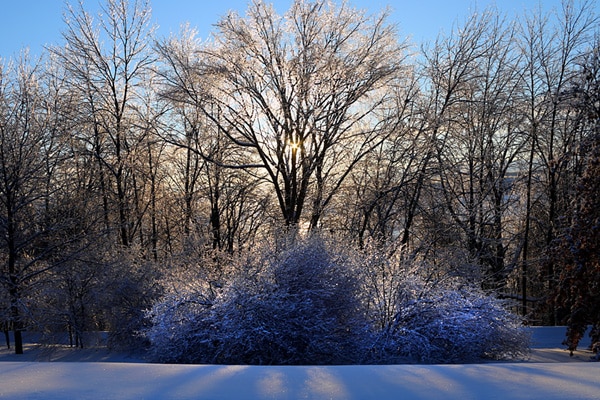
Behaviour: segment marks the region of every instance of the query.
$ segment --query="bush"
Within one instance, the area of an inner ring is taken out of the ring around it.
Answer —
[[[153,325],[146,333],[152,344],[152,355],[155,360],[165,362],[238,364],[273,364],[286,365],[309,364],[344,364],[360,362],[361,341],[367,324],[358,293],[358,281],[351,260],[339,254],[332,253],[321,239],[313,238],[302,242],[277,255],[268,252],[267,259],[247,258],[239,264],[237,277],[213,299],[199,292],[167,296],[148,313]]]
[[[427,362],[445,363],[507,358],[523,355],[529,350],[527,337],[517,318],[507,311],[501,302],[469,286],[463,286],[458,278],[431,280],[431,274],[424,278],[422,272],[379,252],[369,254],[355,252],[318,237],[311,237],[278,253],[266,247],[237,259],[232,280],[216,293],[200,289],[168,294],[147,313],[152,325],[145,333],[152,345],[151,354],[154,361],[184,363],[248,364],[261,365],[337,364]]]
[[[370,361],[377,363],[420,362],[427,363],[447,363],[470,362],[485,359],[505,359],[526,356],[529,351],[529,338],[518,317],[507,310],[507,304],[485,293],[470,282],[456,274],[456,268],[451,259],[447,261],[448,266],[440,265],[432,266],[424,262],[397,252],[388,253],[382,248],[367,249],[367,256],[364,262],[367,267],[364,274],[365,290],[368,294],[375,339],[370,351]]]
[[[470,362],[486,359],[507,359],[527,355],[529,339],[517,316],[510,313],[499,300],[486,295],[471,287],[467,289],[455,290],[443,289],[422,293],[417,297],[407,297],[398,306],[398,311],[389,325],[378,333],[377,344],[378,362],[404,362],[449,363]]]

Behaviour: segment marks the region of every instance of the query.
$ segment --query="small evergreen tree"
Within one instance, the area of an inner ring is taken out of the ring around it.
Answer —
[[[572,353],[576,349],[589,323],[594,327],[591,332],[592,338],[592,347],[597,351],[597,347],[600,340],[600,191],[600,148],[597,137],[596,142],[587,158],[587,165],[584,173],[580,180],[577,190],[579,204],[574,217],[573,224],[558,247],[558,254],[564,257],[566,264],[561,277],[557,302],[568,307],[568,323],[567,337],[565,343]]]
[[[573,89],[574,105],[581,115],[581,125],[586,138],[581,147],[580,155],[583,162],[583,169],[576,188],[574,213],[571,225],[554,250],[554,259],[563,262],[564,266],[556,299],[559,304],[566,308],[568,326],[565,343],[571,353],[576,349],[588,326],[592,325],[591,335],[592,339],[591,347],[597,354],[600,343],[600,42],[597,40],[595,48],[589,55],[582,69],[580,82]]]

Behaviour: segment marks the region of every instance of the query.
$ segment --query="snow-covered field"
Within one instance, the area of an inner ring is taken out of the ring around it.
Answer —
[[[144,363],[121,355],[110,354],[100,349],[77,350],[65,349],[49,353],[40,349],[33,349],[23,356],[16,356],[5,350],[0,351],[0,398],[19,399],[376,399],[600,399],[600,363],[589,362],[591,352],[580,350],[572,357],[560,347],[565,328],[534,328],[532,353],[529,359],[516,362],[454,365],[333,366],[273,367],[197,365],[165,365]],[[53,360],[44,363],[38,360]]]

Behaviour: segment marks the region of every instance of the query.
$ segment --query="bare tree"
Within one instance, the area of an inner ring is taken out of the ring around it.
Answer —
[[[150,9],[147,1],[137,0],[131,3],[126,0],[109,0],[96,21],[85,9],[81,1],[77,9],[68,7],[65,17],[67,29],[63,34],[66,44],[63,48],[51,48],[52,52],[62,64],[69,75],[69,81],[82,102],[79,107],[80,111],[86,118],[81,120],[82,137],[78,138],[85,143],[84,148],[92,154],[98,164],[98,183],[102,192],[105,221],[108,229],[112,226],[113,204],[116,214],[116,224],[119,234],[119,243],[126,246],[132,243],[136,227],[136,216],[131,214],[134,210],[135,178],[136,149],[145,145],[144,139],[147,131],[136,126],[137,118],[134,106],[139,99],[140,93],[139,87],[153,60],[149,51],[149,45],[152,29],[150,25]]]
[[[482,33],[472,47],[480,48],[480,53],[469,62],[470,73],[468,79],[459,91],[456,102],[452,107],[447,120],[448,133],[445,144],[438,154],[440,165],[440,183],[449,214],[456,225],[462,231],[463,245],[469,252],[473,260],[486,268],[487,288],[502,289],[511,267],[507,265],[507,245],[511,240],[505,227],[507,210],[514,206],[514,196],[511,196],[512,184],[525,141],[521,128],[519,107],[522,82],[519,69],[519,55],[514,46],[514,26],[505,24],[496,11],[489,10],[477,17],[477,24],[464,27],[462,34],[469,29]]]
[[[29,274],[36,272],[28,262],[26,254],[28,246],[36,236],[38,232],[26,223],[38,200],[42,198],[36,190],[44,181],[44,167],[36,152],[44,144],[39,130],[35,125],[38,101],[34,70],[26,65],[25,60],[19,65],[0,66],[0,99],[1,103],[0,110],[0,195],[1,209],[0,226],[3,240],[2,247],[3,257],[6,261],[2,266],[2,284],[9,292],[10,321],[14,330],[16,354],[23,354],[23,343],[21,333],[24,327],[23,304],[23,287]]]
[[[167,141],[174,145],[173,160],[177,173],[172,175],[171,180],[179,199],[176,203],[181,204],[183,233],[186,239],[193,233],[203,235],[207,230],[212,249],[234,251],[236,243],[241,244],[256,233],[256,227],[260,225],[266,194],[261,189],[261,177],[238,168],[226,168],[240,161],[240,150],[226,138],[221,125],[224,121],[220,118],[217,107],[205,98],[205,85],[211,83],[196,74],[195,63],[201,45],[194,31],[187,27],[182,30],[180,37],[173,37],[156,45],[162,66],[159,70],[164,82],[159,92],[169,107],[169,124],[162,132]],[[211,117],[206,116],[206,108],[211,108]]]
[[[423,159],[421,155],[426,153],[423,148],[425,132],[419,113],[419,103],[422,94],[419,90],[418,82],[414,73],[407,72],[399,85],[392,89],[395,97],[394,111],[396,123],[390,135],[370,151],[356,166],[350,174],[350,178],[342,188],[345,194],[340,196],[336,202],[336,211],[333,215],[342,217],[336,224],[330,223],[330,227],[358,236],[359,246],[364,246],[368,238],[383,242],[398,239],[401,245],[406,246],[409,241],[410,232],[418,209],[413,200],[416,189]]]
[[[243,151],[244,158],[224,165],[229,167],[260,170],[273,189],[285,224],[294,225],[300,222],[308,197],[312,196],[311,226],[316,227],[324,209],[356,163],[381,141],[389,131],[384,107],[391,98],[385,89],[396,77],[402,66],[404,45],[398,43],[394,28],[387,23],[385,13],[378,17],[369,17],[343,3],[339,7],[324,1],[299,1],[295,2],[289,12],[283,17],[276,14],[273,8],[258,0],[251,4],[244,19],[233,12],[219,22],[215,41],[202,46],[191,69],[174,71],[173,76],[180,77],[195,74],[199,80],[211,83],[197,87],[202,92],[193,92],[185,87],[180,87],[182,93],[192,96],[206,116],[213,121],[228,140]],[[204,157],[214,162],[210,155],[201,150]],[[174,88],[181,86],[181,82],[172,81]],[[199,93],[203,102],[197,102]]]
[[[585,1],[576,6],[572,0],[564,0],[562,8],[552,15],[544,15],[540,11],[524,21],[520,46],[526,61],[523,70],[526,101],[526,119],[525,129],[529,138],[529,161],[527,167],[526,200],[527,198],[522,258],[522,287],[524,306],[526,301],[528,267],[534,260],[530,259],[534,239],[532,231],[541,231],[544,238],[540,245],[542,253],[549,248],[565,221],[563,217],[570,206],[572,187],[575,177],[572,173],[573,155],[578,145],[576,114],[569,111],[564,94],[576,74],[576,60],[590,43],[590,36],[597,22],[597,18],[592,11],[592,2]],[[553,292],[557,276],[552,262],[546,264],[546,271],[542,273],[546,279],[544,292]],[[555,312],[551,310],[546,321],[552,324],[557,322]],[[534,219],[538,226],[531,226]]]
[[[65,135],[60,117],[56,112],[63,106],[68,106],[68,100],[61,97],[63,93],[40,79],[41,68],[38,64],[31,65],[25,52],[19,63],[0,64],[0,229],[2,240],[0,247],[3,262],[0,268],[0,282],[8,294],[10,323],[15,335],[15,353],[23,354],[23,342],[21,333],[27,322],[27,300],[31,294],[31,289],[40,277],[69,257],[63,250],[80,236],[73,229],[73,220],[68,214],[54,219],[55,203],[60,194],[59,176],[67,156],[62,151]]]
[[[463,166],[454,164],[454,160],[445,159],[446,155],[452,155],[452,139],[458,128],[457,117],[466,106],[465,97],[475,83],[480,73],[479,69],[480,60],[491,51],[491,45],[486,34],[493,24],[490,12],[482,14],[474,13],[466,20],[461,28],[455,30],[449,37],[440,35],[434,43],[423,47],[419,82],[422,92],[417,107],[417,113],[420,123],[417,127],[420,134],[420,146],[418,168],[409,198],[410,222],[404,230],[402,240],[406,243],[418,209],[424,210],[421,216],[423,229],[422,237],[426,238],[425,249],[440,246],[457,245],[456,241],[461,236],[456,229],[451,228],[452,232],[444,231],[455,224],[450,197],[444,195],[452,192],[446,175],[451,171],[459,171]]]

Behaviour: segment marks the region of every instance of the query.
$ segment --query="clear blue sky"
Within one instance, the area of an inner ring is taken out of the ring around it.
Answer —
[[[375,13],[389,5],[393,11],[391,20],[399,24],[401,36],[412,36],[414,43],[420,43],[427,40],[433,40],[441,29],[448,33],[454,22],[464,20],[475,8],[480,10],[491,4],[496,4],[501,11],[511,15],[515,13],[520,14],[525,10],[537,7],[540,0],[348,0],[351,5]],[[0,57],[5,59],[16,56],[22,48],[29,47],[33,57],[40,54],[44,44],[61,44],[61,32],[64,28],[62,14],[65,4],[63,0],[0,0]],[[159,27],[157,34],[161,36],[167,36],[172,32],[178,32],[181,23],[188,22],[199,31],[200,36],[204,38],[213,30],[213,24],[230,9],[244,13],[249,0],[151,0],[154,21]],[[288,9],[293,0],[273,0],[277,10],[282,13]],[[560,0],[542,0],[543,8],[547,10],[560,6]],[[97,8],[98,0],[85,0],[86,7]],[[75,5],[77,0],[66,0]],[[600,10],[597,1],[596,10]]]

